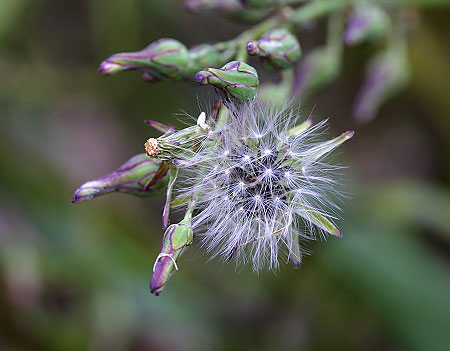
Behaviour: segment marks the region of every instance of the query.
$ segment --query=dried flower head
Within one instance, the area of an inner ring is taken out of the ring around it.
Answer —
[[[153,138],[149,138],[144,145],[145,150],[147,155],[152,158],[154,158],[157,156],[158,150],[158,143],[157,139]]]
[[[297,267],[300,263],[303,250],[298,243],[301,239],[315,239],[317,234],[341,236],[339,229],[333,223],[339,208],[333,199],[341,195],[336,189],[336,172],[340,167],[325,163],[324,157],[336,147],[353,136],[353,132],[347,132],[336,138],[325,142],[319,141],[326,125],[326,120],[313,127],[310,119],[297,126],[299,114],[287,108],[280,110],[255,102],[251,102],[237,106],[228,106],[227,122],[214,120],[211,116],[205,121],[210,127],[208,136],[192,158],[183,164],[180,175],[184,177],[180,197],[196,196],[198,211],[192,219],[192,227],[212,257],[221,256],[226,259],[236,259],[239,263],[252,262],[254,270],[278,268],[280,252],[285,253],[287,258]]]

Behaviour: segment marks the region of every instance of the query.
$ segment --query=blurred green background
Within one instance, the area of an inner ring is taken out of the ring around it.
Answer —
[[[69,203],[74,190],[85,181],[109,173],[134,154],[142,152],[145,139],[158,134],[142,123],[147,118],[182,126],[176,114],[183,110],[195,116],[200,112],[198,101],[210,101],[212,92],[188,82],[143,83],[136,71],[105,78],[95,72],[99,63],[112,53],[138,50],[160,37],[174,37],[190,45],[232,38],[247,26],[230,22],[215,15],[196,15],[184,13],[181,1],[117,0],[0,0],[0,350],[44,350],[204,350],[208,349],[259,350],[444,350],[450,346],[450,46],[450,10],[435,7],[419,11],[419,25],[411,35],[409,51],[413,74],[411,86],[385,104],[371,124],[359,125],[351,118],[352,101],[363,81],[364,64],[376,48],[367,44],[345,50],[343,71],[335,84],[311,98],[302,108],[306,116],[313,110],[316,120],[330,117],[332,135],[354,128],[357,136],[343,146],[338,161],[351,166],[346,171],[346,190],[352,194],[339,224],[345,237],[308,244],[313,255],[306,257],[299,271],[285,264],[278,273],[253,274],[249,267],[239,268],[209,260],[197,244],[179,260],[180,268],[159,298],[149,294],[148,284],[161,241],[160,219],[163,198],[142,199],[116,193],[76,205]],[[324,24],[320,22],[299,34],[305,53],[324,41]]]

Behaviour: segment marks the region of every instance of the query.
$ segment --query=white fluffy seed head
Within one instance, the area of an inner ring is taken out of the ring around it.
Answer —
[[[325,122],[320,123],[293,137],[287,131],[300,122],[298,114],[287,108],[279,110],[254,102],[238,107],[229,106],[230,114],[223,127],[218,128],[210,116],[207,122],[215,132],[199,149],[197,153],[181,172],[184,189],[177,190],[183,195],[197,194],[197,210],[192,223],[196,236],[201,238],[203,245],[212,257],[221,256],[227,260],[235,259],[239,263],[252,262],[254,270],[278,268],[280,252],[293,262],[299,263],[304,250],[299,244],[300,239],[314,239],[318,233],[324,238],[325,232],[317,222],[316,214],[332,224],[338,206],[331,200],[341,195],[336,189],[335,173],[340,168],[324,163],[324,157],[331,149],[321,154],[317,151],[326,144],[318,140],[324,130]]]

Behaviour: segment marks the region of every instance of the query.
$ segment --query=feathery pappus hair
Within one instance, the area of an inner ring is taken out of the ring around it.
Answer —
[[[311,118],[300,123],[299,113],[287,107],[278,108],[254,101],[237,106],[228,104],[225,113],[221,117],[200,115],[199,124],[210,131],[190,160],[181,165],[180,174],[183,178],[178,189],[180,196],[195,196],[197,211],[192,220],[192,227],[197,238],[201,238],[202,245],[212,257],[221,256],[226,260],[234,260],[238,263],[251,263],[255,271],[265,268],[278,269],[281,255],[298,267],[306,250],[299,244],[306,239],[324,238],[328,235],[340,237],[341,233],[334,223],[340,210],[335,201],[343,196],[336,188],[340,167],[326,162],[326,156],[335,148],[354,135],[350,130],[331,140],[322,141],[327,121],[313,125]]]

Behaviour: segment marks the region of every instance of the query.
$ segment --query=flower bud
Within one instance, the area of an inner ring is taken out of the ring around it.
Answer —
[[[145,79],[149,81],[180,79],[188,62],[188,55],[187,48],[179,41],[172,39],[159,39],[140,51],[136,52],[122,53],[114,54],[100,64],[98,72],[104,75],[110,75],[127,70],[137,70],[145,72]]]
[[[243,62],[237,61],[231,61],[219,69],[209,68],[198,72],[195,77],[196,81],[201,85],[210,84],[214,86],[219,94],[227,100],[231,100],[238,103],[253,99],[255,97],[257,88],[259,83],[257,71],[251,66]]]
[[[153,267],[153,274],[150,283],[150,290],[152,294],[159,295],[164,288],[173,272],[173,267],[178,271],[177,261],[187,247],[191,245],[193,241],[193,231],[191,228],[191,221],[192,211],[188,210],[184,219],[179,223],[170,225],[166,230],[164,234],[160,252]]]
[[[382,103],[396,93],[407,84],[410,74],[408,62],[404,48],[398,47],[394,47],[380,54],[372,59],[369,63],[367,68],[365,81],[363,86],[359,92],[356,99],[353,110],[353,114],[358,120],[366,122],[374,117],[378,109]]]
[[[314,50],[303,59],[296,74],[294,85],[294,95],[301,96],[312,93],[314,91],[328,84],[334,80],[339,73],[340,67],[340,58],[334,51],[327,47],[323,47]]]
[[[344,36],[344,40],[347,45],[353,45],[358,44],[366,40],[373,40],[377,39],[385,33],[390,28],[390,19],[383,9],[373,4],[361,4],[356,6],[350,14],[348,20],[348,24]]]
[[[167,183],[167,176],[168,164],[159,160],[149,159],[147,155],[143,154],[139,154],[134,156],[125,163],[117,170],[107,175],[85,183],[75,191],[72,201],[75,203],[84,200],[88,200],[101,195],[113,192],[121,192],[141,196],[149,196],[154,194],[163,189]]]
[[[247,44],[247,53],[252,56],[259,56],[265,65],[270,68],[277,70],[281,70],[289,68],[300,59],[301,53],[300,45],[296,37],[286,29],[278,28],[279,29],[274,29],[267,32],[258,40],[249,41]]]
[[[207,44],[198,45],[191,48],[188,53],[189,62],[186,71],[186,75],[193,75],[200,70],[204,69],[206,67],[211,67],[220,66],[231,59],[236,53],[236,48],[228,43],[224,42],[225,43],[218,43],[213,45]]]
[[[164,161],[168,161],[176,165],[191,158],[195,153],[195,148],[199,146],[206,137],[209,130],[203,128],[199,125],[195,125],[170,134],[163,135],[158,138],[149,138],[144,145],[145,150],[147,155],[152,158],[156,158]]]

